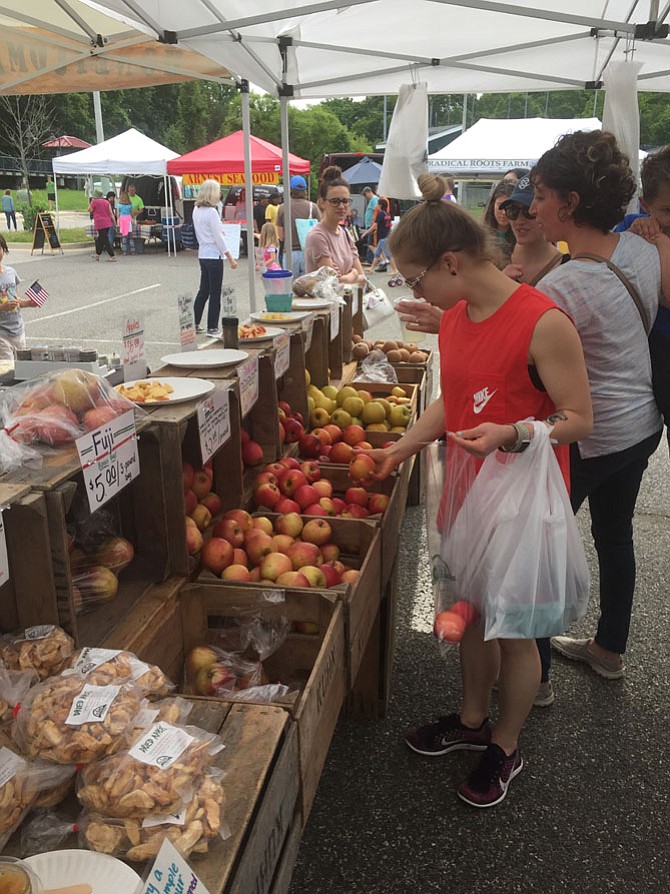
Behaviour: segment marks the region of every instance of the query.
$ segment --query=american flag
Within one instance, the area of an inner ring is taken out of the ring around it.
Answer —
[[[34,305],[40,307],[46,302],[49,296],[45,289],[41,285],[37,280],[26,290],[25,294],[31,301]]]

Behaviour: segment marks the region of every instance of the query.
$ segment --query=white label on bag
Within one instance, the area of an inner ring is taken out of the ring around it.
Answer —
[[[340,305],[336,302],[331,303],[330,316],[330,340],[333,341],[338,336],[340,327]]]
[[[171,814],[158,816],[150,816],[145,818],[142,823],[142,828],[151,828],[162,825],[166,825],[168,824],[182,826],[185,824],[186,816],[186,809],[184,806],[179,812]]]
[[[192,870],[186,860],[175,847],[167,836],[163,842],[146,881],[139,890],[139,894],[209,894],[208,890]]]
[[[199,403],[197,407],[197,413],[201,454],[203,465],[230,439],[231,434],[230,421],[230,401],[228,389],[218,389]]]
[[[275,378],[278,379],[288,371],[290,363],[290,332],[284,332],[273,340],[276,351],[275,362]]]
[[[85,723],[103,722],[114,700],[117,696],[121,687],[112,685],[104,686],[95,686],[86,684],[73,700],[72,705],[64,724],[71,726],[79,726]]]
[[[0,511],[0,587],[8,581],[10,576],[4,521],[2,511]]]
[[[132,676],[134,680],[138,679],[150,670],[150,666],[144,662],[132,655],[129,655],[129,662]]]
[[[156,767],[160,769],[166,769],[173,765],[195,739],[183,730],[166,723],[158,723],[148,730],[141,741],[137,742],[129,752],[130,756],[147,765]]]
[[[242,417],[246,416],[257,401],[259,396],[259,382],[258,355],[255,355],[243,363],[238,365],[237,372],[239,378],[241,413]]]
[[[79,657],[72,668],[72,672],[76,672],[85,676],[90,673],[101,665],[115,658],[121,651],[87,647],[82,649]]]
[[[142,708],[135,719],[134,724],[135,728],[144,728],[153,724],[156,720],[159,714],[159,710],[157,709]]]
[[[44,639],[51,635],[55,629],[55,625],[37,625],[25,629],[22,639],[17,640],[17,642],[30,641],[36,641]]]
[[[0,790],[16,775],[16,773],[25,766],[25,761],[5,746],[0,749]]]

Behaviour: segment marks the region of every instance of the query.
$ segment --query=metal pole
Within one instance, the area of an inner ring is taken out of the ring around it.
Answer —
[[[54,179],[55,194],[56,212],[56,229],[60,239],[59,218],[58,190],[56,172],[53,173]],[[52,164],[52,171],[53,169],[53,162]]]
[[[466,132],[467,126],[468,100],[468,94],[464,92],[463,97],[463,104],[462,127],[462,133]]]
[[[101,106],[100,91],[93,91],[93,99],[96,133],[96,142],[100,143],[104,141],[104,133]]]
[[[250,136],[250,113],[249,82],[245,79],[240,82],[243,131],[244,154],[245,204],[246,214],[248,277],[250,308],[253,313],[257,311],[254,254],[253,209],[253,187]]]
[[[283,265],[284,269],[292,270],[292,250],[293,252],[290,183],[289,140],[289,124],[288,119],[289,97],[281,94],[280,99],[280,121],[282,152],[282,163],[284,190],[284,252]]]
[[[384,94],[383,99],[383,142],[386,142],[387,138],[387,96],[388,95]]]

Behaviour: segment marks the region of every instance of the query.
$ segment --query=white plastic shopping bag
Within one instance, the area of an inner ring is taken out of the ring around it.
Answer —
[[[378,194],[399,199],[420,199],[421,195],[417,182],[419,175],[427,170],[428,116],[428,91],[426,82],[401,85],[389,131],[384,157],[382,172],[378,186]]]
[[[508,454],[496,451],[486,458],[471,486],[458,484],[458,463],[447,461],[447,480],[441,508],[441,568],[448,567],[450,601],[465,600],[477,607],[483,620],[485,639],[547,637],[562,634],[570,624],[586,613],[590,582],[588,567],[565,485],[550,440],[550,431],[543,423],[533,422],[534,436],[524,453]],[[450,444],[448,451],[459,451]]]

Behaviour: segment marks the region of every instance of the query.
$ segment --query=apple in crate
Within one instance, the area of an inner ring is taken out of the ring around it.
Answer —
[[[203,668],[209,667],[217,661],[217,653],[209,646],[195,646],[187,655],[185,661],[186,671],[188,679],[194,679],[199,671]]]
[[[308,484],[312,484],[321,478],[321,469],[318,463],[313,461],[305,461],[300,465],[300,470],[305,477]]]
[[[303,527],[303,522],[301,517],[297,512],[292,512],[284,515],[280,516],[275,520],[274,529],[278,534],[287,535],[293,538],[297,537],[301,534]]]
[[[320,547],[324,563],[328,563],[338,561],[341,553],[340,548],[336,543],[327,543]]]
[[[128,540],[122,537],[113,537],[106,541],[98,550],[96,556],[98,564],[108,568],[117,575],[121,573],[132,561],[134,556],[134,547]]]
[[[191,514],[191,517],[195,522],[200,531],[204,531],[211,523],[212,517],[208,508],[202,504],[198,504]]]
[[[246,582],[251,582],[251,573],[247,567],[243,564],[233,564],[225,568],[221,574],[221,579],[225,581]]]
[[[380,514],[384,512],[388,506],[389,502],[389,496],[385,494],[375,493],[371,494],[368,502],[367,509],[370,514]]]
[[[222,663],[217,662],[207,667],[201,668],[197,674],[195,680],[195,689],[198,694],[204,696],[211,697],[216,695],[223,691],[231,691],[235,689],[236,678],[231,668]]]
[[[261,480],[264,476],[268,474],[272,475],[274,479],[272,483],[278,484],[279,477],[282,475],[286,468],[286,467],[279,462],[274,462],[267,465],[264,470],[255,480],[254,484],[264,483]]]
[[[272,538],[261,530],[254,529],[247,533],[245,543],[247,554],[251,562],[255,565],[260,565],[264,557],[274,551],[274,546]]]
[[[296,513],[300,513],[300,507],[296,501],[287,497],[283,497],[277,504],[275,507],[275,511],[282,514]]]
[[[306,523],[303,529],[302,534],[303,541],[319,546],[330,541],[332,534],[332,526],[324,519],[318,518]]]
[[[272,552],[264,557],[260,565],[261,579],[276,581],[279,576],[287,572],[292,571],[292,561],[287,555],[281,552]]]
[[[264,483],[255,488],[253,495],[254,502],[257,507],[264,506],[270,509],[274,509],[282,498],[282,494],[277,485],[272,483]]]
[[[319,438],[314,435],[308,434],[300,438],[299,447],[301,455],[306,458],[317,458],[320,454],[323,446]]]
[[[294,497],[299,488],[307,484],[305,476],[300,469],[288,469],[279,477],[279,487],[282,493],[289,497]]]
[[[328,588],[335,586],[341,583],[341,576],[334,566],[328,563],[325,563],[319,567],[326,581],[325,586]]]
[[[353,569],[347,569],[341,576],[341,581],[347,583],[355,583],[360,575],[360,571]]]
[[[331,498],[333,493],[333,484],[328,480],[323,478],[316,481],[312,485],[318,494],[318,499],[325,498]]]
[[[198,500],[194,492],[189,489],[184,492],[184,501],[185,513],[190,516],[195,509],[198,504]]]
[[[257,442],[250,440],[242,445],[242,455],[243,463],[248,466],[255,466],[259,464],[263,461],[263,449]]]
[[[199,501],[211,491],[213,477],[207,469],[203,468],[195,472],[191,489],[198,499]]]
[[[346,518],[360,519],[367,518],[369,514],[368,510],[358,504],[352,503],[354,504],[348,504],[341,513],[341,517]]]
[[[267,516],[257,516],[252,518],[252,530],[260,530],[271,536],[274,532],[272,521]]]
[[[293,537],[283,534],[275,534],[272,538],[275,549],[275,551],[286,554],[289,547],[296,541]]]
[[[319,499],[319,494],[313,486],[308,484],[303,484],[295,491],[294,496],[295,500],[303,511],[313,503],[317,503]]]
[[[253,518],[251,514],[241,509],[233,509],[226,512],[223,517],[225,519],[232,519],[238,522],[243,531],[250,530],[253,526]]]
[[[315,544],[302,541],[303,542],[297,542],[290,546],[287,551],[287,555],[290,559],[292,563],[292,567],[294,571],[300,570],[303,566],[312,565],[318,566],[323,562],[319,548]]]
[[[277,463],[285,469],[300,469],[302,463],[294,457],[286,457],[282,457]]]
[[[277,580],[276,584],[282,587],[299,588],[310,588],[309,580],[299,571],[291,571],[283,573]]]
[[[347,464],[351,462],[354,457],[354,448],[343,442],[338,442],[332,446],[329,456],[330,462],[337,464]]]
[[[190,517],[186,516],[186,546],[188,554],[192,556],[197,554],[202,549],[203,543],[203,538],[202,534]]]
[[[212,516],[213,517],[219,514],[222,508],[222,502],[220,497],[216,493],[209,491],[200,501],[200,503],[208,508]]]
[[[183,460],[182,465],[182,482],[184,491],[190,490],[194,481],[195,471],[194,467],[189,463]]]
[[[344,501],[348,504],[357,504],[365,508],[367,508],[369,497],[368,492],[362,487],[349,487],[344,494]]]
[[[326,578],[320,569],[320,567],[309,565],[307,566],[302,566],[300,571],[308,580],[312,588],[326,588],[327,584]]]
[[[245,532],[236,520],[228,518],[224,518],[215,524],[212,532],[214,538],[220,538],[229,542],[233,548],[239,548],[243,546],[245,538]]]
[[[233,559],[233,546],[228,541],[218,537],[213,537],[204,543],[201,552],[201,562],[203,566],[217,575],[220,575],[222,571],[232,563]]]

